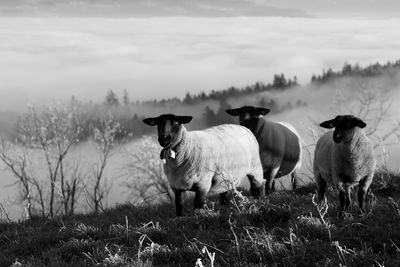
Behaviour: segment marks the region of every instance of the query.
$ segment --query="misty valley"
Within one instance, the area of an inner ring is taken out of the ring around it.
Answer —
[[[2,161],[1,200],[4,210],[10,218],[17,219],[40,214],[48,216],[49,178],[54,180],[53,215],[104,209],[124,202],[149,204],[174,199],[162,170],[162,163],[159,157],[159,148],[152,128],[142,123],[143,117],[164,113],[189,114],[195,117],[188,129],[200,129],[225,123],[236,123],[234,118],[225,113],[225,109],[247,105],[268,107],[272,113],[267,115],[270,120],[291,122],[299,131],[310,154],[304,160],[301,179],[305,185],[312,181],[311,157],[316,137],[320,131],[315,122],[336,113],[358,113],[371,123],[371,133],[376,145],[376,151],[381,157],[380,163],[389,168],[397,168],[400,150],[396,140],[396,130],[400,126],[396,122],[398,91],[400,62],[369,65],[365,67],[346,64],[338,71],[328,70],[312,76],[309,84],[302,86],[297,83],[296,78],[286,78],[284,74],[276,74],[269,84],[256,83],[242,88],[231,87],[225,90],[196,94],[187,93],[183,99],[175,98],[147,101],[132,101],[126,90],[121,97],[110,89],[101,103],[86,102],[73,98],[68,102],[56,102],[46,106],[30,107],[27,113],[15,118],[14,124],[6,120],[1,128],[3,132]],[[280,189],[290,188],[288,181],[283,178]],[[27,198],[29,194],[31,214],[26,214]],[[164,181],[163,187],[153,186],[156,179]],[[75,188],[72,201],[69,190],[73,184]],[[23,187],[24,181],[31,187],[30,191]],[[95,201],[91,200],[91,194],[95,194]],[[99,192],[91,193],[97,187]]]

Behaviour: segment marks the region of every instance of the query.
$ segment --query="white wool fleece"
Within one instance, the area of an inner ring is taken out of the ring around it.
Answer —
[[[317,143],[315,151],[314,164],[314,173],[316,178],[320,177],[328,183],[340,190],[346,189],[343,187],[350,187],[356,184],[365,177],[369,179],[368,183],[372,183],[372,179],[376,166],[376,160],[371,142],[365,134],[364,130],[357,127],[347,131],[347,135],[344,141],[338,144],[333,141],[333,131],[329,131],[322,136]]]
[[[226,180],[236,186],[248,175],[254,176],[256,183],[260,186],[263,182],[263,172],[259,155],[259,147],[257,141],[251,131],[244,127],[238,125],[226,124],[199,131],[187,131],[183,125],[181,138],[175,149],[176,155],[175,159],[171,158],[167,158],[164,167],[164,171],[169,181],[171,188],[178,190],[190,190],[196,184],[200,188],[206,192],[222,192],[227,190]]]

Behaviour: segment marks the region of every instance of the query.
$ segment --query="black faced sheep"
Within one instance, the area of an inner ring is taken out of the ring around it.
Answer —
[[[340,115],[331,120],[322,122],[320,126],[328,129],[335,128],[334,131],[330,131],[321,136],[316,145],[314,160],[314,174],[318,188],[318,193],[320,201],[324,198],[327,183],[339,190],[340,210],[341,217],[351,204],[350,195],[350,189],[355,185],[359,184],[358,195],[360,213],[365,213],[364,207],[367,191],[373,179],[376,162],[371,142],[366,135],[363,129],[367,125],[362,120],[351,115]]]
[[[199,131],[187,131],[183,124],[189,123],[193,117],[187,116],[178,116],[171,114],[165,114],[158,117],[143,119],[144,123],[158,127],[158,141],[163,148],[161,152],[161,158],[165,160],[164,171],[175,194],[176,215],[181,216],[183,207],[182,192],[189,190],[195,192],[194,208],[203,208],[205,203],[205,195],[210,191],[221,193],[221,201],[224,201],[224,193],[227,189],[226,182],[233,183],[236,187],[244,177],[249,177],[252,196],[257,197],[261,194],[263,185],[262,168],[258,152],[258,142],[249,130],[242,126],[226,124]]]
[[[244,106],[240,108],[226,110],[227,113],[233,116],[239,116],[239,121],[240,125],[244,126],[251,130],[255,136],[259,144],[259,151],[264,173],[264,179],[266,179],[266,193],[274,189],[274,179],[282,177],[291,174],[293,188],[296,188],[297,184],[295,172],[301,167],[302,155],[302,148],[301,144],[302,140],[297,131],[290,124],[282,122],[274,122],[266,120],[263,116],[267,114],[270,110],[265,108],[249,106]]]

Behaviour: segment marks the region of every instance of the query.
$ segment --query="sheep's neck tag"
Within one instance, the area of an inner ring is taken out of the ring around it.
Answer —
[[[176,152],[170,148],[166,148],[168,149],[163,149],[161,152],[160,157],[165,165],[166,162],[166,159],[169,158],[175,159],[176,155]]]

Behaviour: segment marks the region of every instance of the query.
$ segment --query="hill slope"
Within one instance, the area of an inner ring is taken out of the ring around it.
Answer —
[[[264,200],[260,201],[249,200],[238,193],[233,194],[229,208],[214,205],[215,201],[209,200],[210,209],[195,212],[191,212],[191,205],[186,201],[186,217],[174,218],[173,206],[169,204],[154,206],[142,206],[126,205],[117,207],[98,215],[93,214],[59,218],[51,220],[32,220],[20,223],[0,223],[0,266],[83,266],[227,266],[282,266],[370,266],[374,265],[399,266],[400,262],[400,176],[386,171],[379,171],[376,176],[369,197],[368,214],[360,218],[355,215],[357,210],[356,204],[344,220],[338,220],[336,214],[338,209],[336,193],[329,195],[329,206],[318,206],[313,204],[312,197],[315,188],[311,186],[302,188],[295,192],[283,191],[274,193]]]

